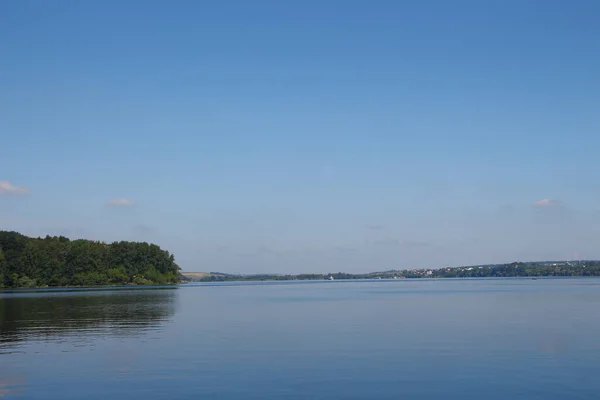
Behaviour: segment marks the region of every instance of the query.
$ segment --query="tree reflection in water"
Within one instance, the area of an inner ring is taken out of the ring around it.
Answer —
[[[153,289],[74,291],[51,291],[0,293],[0,354],[14,350],[23,343],[36,341],[93,340],[100,336],[135,337],[160,328],[162,324],[173,316],[176,310],[176,288]]]

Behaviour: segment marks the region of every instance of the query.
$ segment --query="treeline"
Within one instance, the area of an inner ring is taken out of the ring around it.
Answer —
[[[78,286],[126,285],[131,284],[142,285],[178,283],[180,278],[179,269],[173,255],[154,244],[122,241],[109,244],[102,242],[86,240],[71,240],[63,236],[57,237],[31,238],[15,232],[0,231],[0,288],[62,286],[60,287]]]
[[[338,273],[318,274],[304,274],[292,275],[288,274],[284,275],[280,274],[265,274],[239,275],[219,273],[212,273],[200,279],[201,282],[215,282],[238,281],[280,281],[303,280],[328,280],[332,278],[335,280],[354,279],[363,279],[376,278],[380,277],[383,273],[356,274],[337,272]],[[396,273],[398,276],[400,273]]]
[[[204,282],[233,281],[278,281],[301,280],[325,280],[333,278],[335,280],[362,279],[389,279],[420,278],[479,278],[502,277],[542,277],[555,276],[559,277],[574,276],[600,276],[600,261],[574,261],[572,262],[519,262],[504,264],[480,266],[433,269],[394,270],[361,274],[341,273],[287,275],[271,274],[243,275],[235,275],[219,273],[213,273],[199,280]]]
[[[557,277],[580,276],[600,276],[600,261],[590,261],[552,262],[516,262],[507,264],[484,266],[469,267],[449,268],[433,270],[430,277],[436,277],[440,278],[451,277],[513,277],[548,277],[553,276]],[[420,277],[415,275],[415,271],[410,271],[406,277]]]
[[[275,280],[279,281],[298,280],[320,280],[325,279],[325,275],[321,274],[311,274],[289,275],[267,274],[240,275],[221,273],[217,273],[211,272],[206,276],[197,280],[201,282],[216,282],[239,281],[271,281]],[[185,273],[183,273],[183,274],[185,278]]]

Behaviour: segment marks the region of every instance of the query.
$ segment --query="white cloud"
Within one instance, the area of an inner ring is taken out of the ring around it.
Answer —
[[[132,233],[137,236],[145,236],[150,235],[154,233],[154,229],[144,224],[138,224],[132,227]]]
[[[540,208],[549,207],[554,207],[559,206],[562,204],[556,200],[548,198],[546,198],[536,202],[534,205],[537,207],[542,207]]]
[[[0,181],[0,196],[5,195],[25,195],[29,194],[29,190],[27,188],[13,185],[10,181]]]
[[[116,199],[110,200],[107,204],[108,206],[115,207],[130,207],[134,205],[135,204],[132,200],[124,198],[118,198],[120,199]]]

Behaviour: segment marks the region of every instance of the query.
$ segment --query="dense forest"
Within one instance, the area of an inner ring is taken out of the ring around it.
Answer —
[[[173,255],[154,244],[122,241],[109,244],[102,242],[86,240],[71,240],[63,236],[57,237],[31,238],[15,232],[0,231],[0,288],[62,286],[90,286],[135,284],[140,285],[178,283],[180,278],[179,269]]]
[[[266,281],[275,280],[279,281],[298,280],[321,280],[376,279],[437,278],[486,278],[509,277],[557,277],[580,276],[600,276],[600,261],[587,260],[589,261],[555,261],[517,262],[504,264],[434,269],[393,270],[360,274],[341,273],[287,275],[267,274],[245,275],[235,275],[216,272],[212,272],[199,280],[204,282],[219,281]]]

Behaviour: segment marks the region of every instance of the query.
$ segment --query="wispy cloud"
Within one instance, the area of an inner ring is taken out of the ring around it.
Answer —
[[[111,207],[131,207],[135,205],[135,204],[132,200],[124,198],[117,198],[119,199],[114,199],[110,201],[106,204]]]
[[[370,230],[381,230],[385,228],[383,225],[371,224],[372,225],[367,225],[366,228]]]
[[[557,207],[562,206],[562,203],[554,199],[549,198],[545,198],[540,200],[535,203],[534,204],[535,207],[542,208]]]
[[[408,241],[401,240],[397,243],[401,247],[423,247],[431,245],[429,244],[431,243],[420,241]]]
[[[154,229],[147,225],[143,224],[138,224],[132,227],[132,233],[137,236],[145,236],[153,234],[155,232]]]
[[[429,246],[429,243],[421,241],[404,240],[394,239],[383,239],[381,240],[377,240],[372,242],[373,245],[405,248],[420,247]]]
[[[17,186],[13,184],[9,181],[0,181],[0,196],[4,195],[8,196],[9,195],[25,195],[29,194],[29,189],[26,188],[21,186]]]

